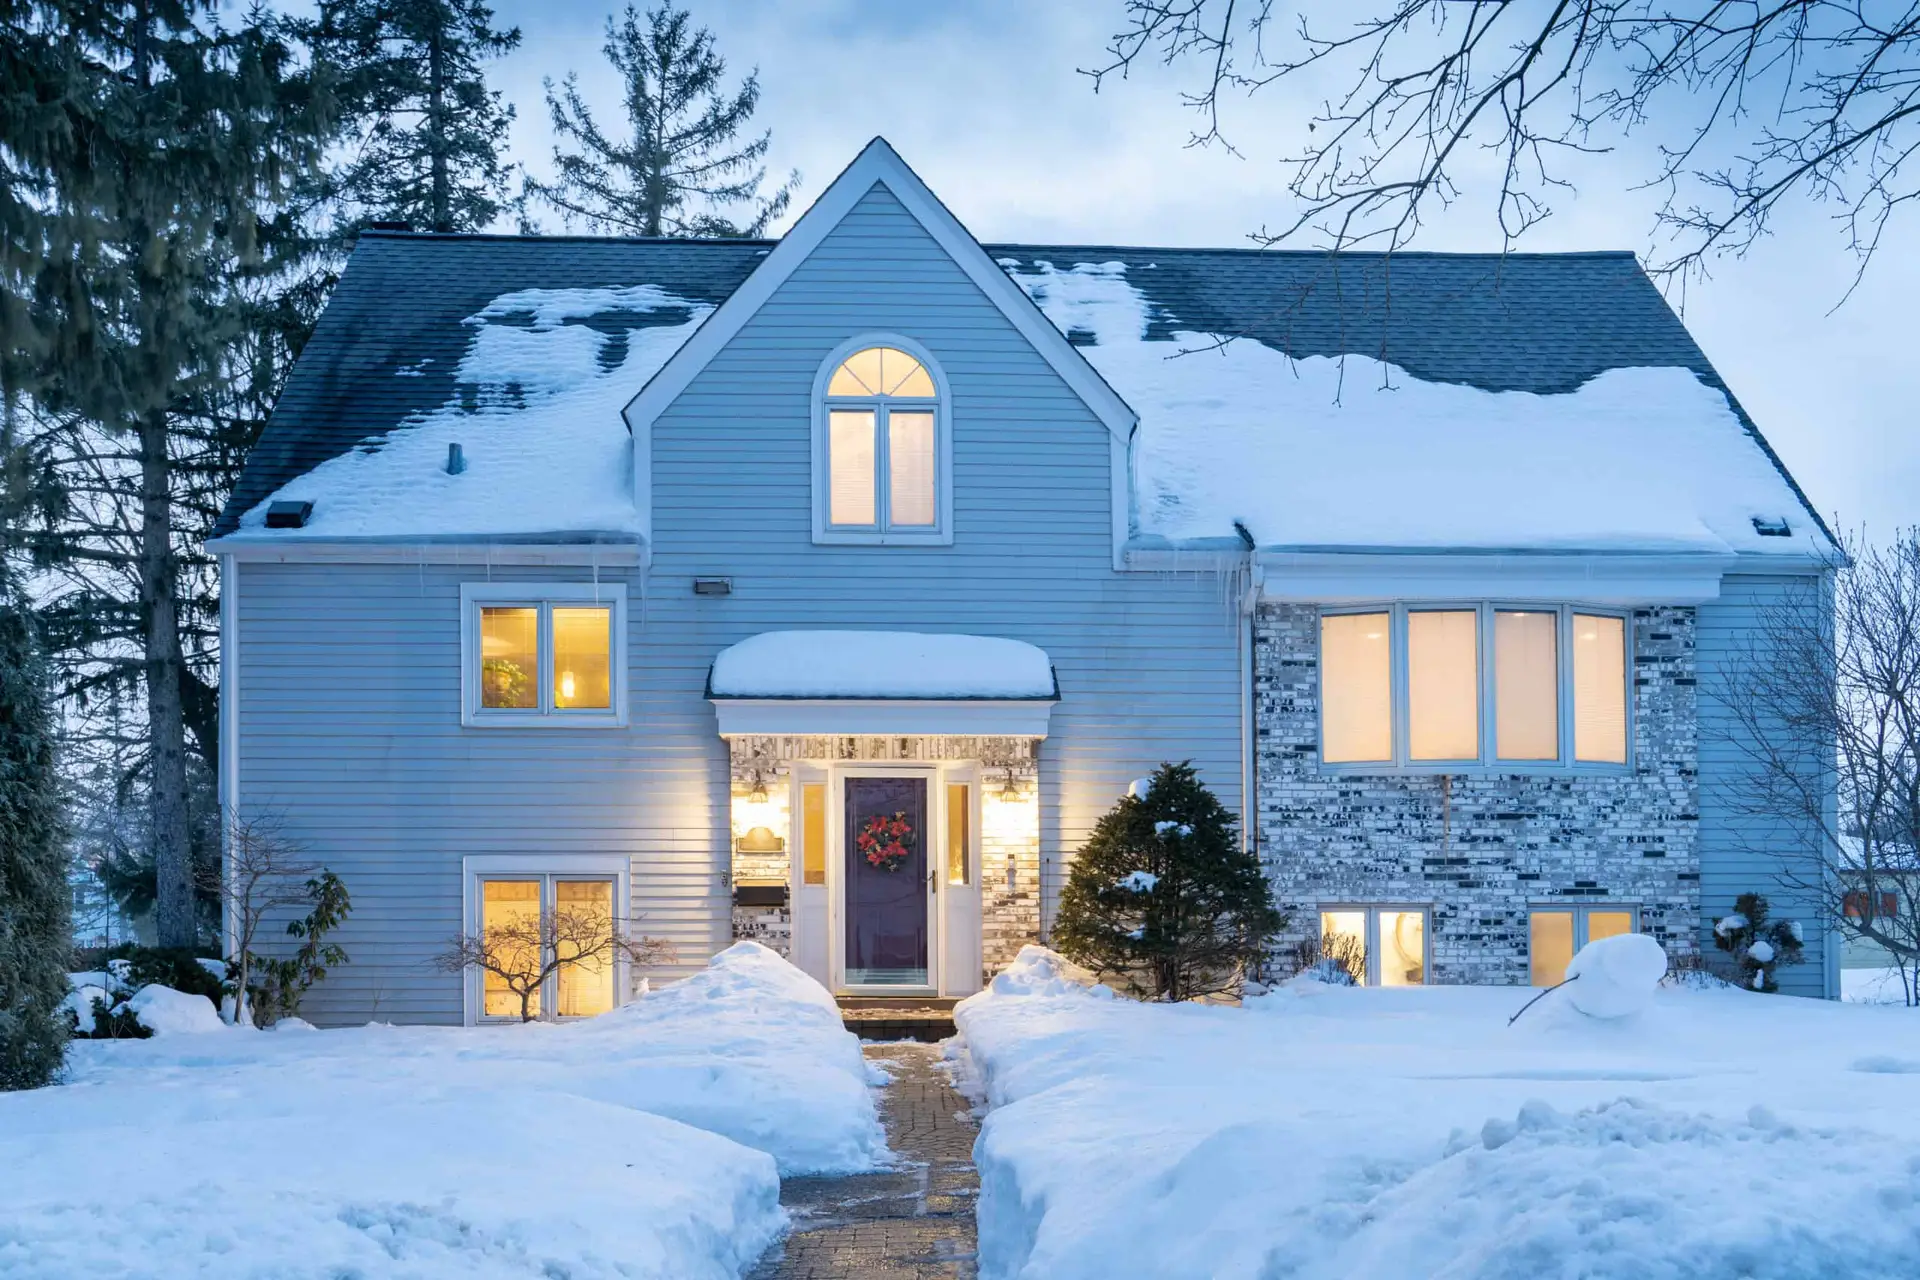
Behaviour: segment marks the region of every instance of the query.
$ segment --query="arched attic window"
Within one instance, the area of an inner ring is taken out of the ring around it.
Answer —
[[[950,542],[949,442],[944,382],[924,352],[909,351],[901,339],[860,340],[839,351],[824,365],[816,399],[815,538],[824,542]]]

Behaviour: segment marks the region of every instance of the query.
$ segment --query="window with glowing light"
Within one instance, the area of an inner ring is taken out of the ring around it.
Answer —
[[[1363,985],[1392,987],[1426,985],[1428,969],[1428,916],[1426,908],[1415,906],[1330,907],[1320,912],[1322,956],[1345,967]]]
[[[597,947],[586,942],[599,929],[609,941],[617,924],[618,896],[615,876],[534,873],[488,875],[479,880],[479,930],[498,962],[497,968],[480,971],[480,1018],[518,1021],[521,1017],[520,996],[500,970],[535,977],[554,960],[559,964],[529,993],[528,1012],[536,1018],[559,1019],[590,1017],[609,1011],[615,1004],[620,961],[604,941]]]
[[[950,542],[946,514],[950,507],[944,396],[939,380],[922,357],[881,339],[841,354],[823,370],[816,415],[815,536],[821,541]]]
[[[461,588],[467,619],[462,648],[466,666],[463,722],[470,725],[512,725],[552,727],[623,723],[624,585],[552,584],[519,586],[499,583],[469,583]]]
[[[1533,986],[1550,987],[1564,980],[1568,966],[1579,949],[1589,942],[1637,931],[1637,909],[1631,906],[1607,905],[1576,905],[1533,909],[1529,914],[1530,981]]]
[[[1400,605],[1323,612],[1320,622],[1320,757],[1325,765],[1437,772],[1483,769],[1511,772],[1629,765],[1631,656],[1626,616],[1561,605]]]

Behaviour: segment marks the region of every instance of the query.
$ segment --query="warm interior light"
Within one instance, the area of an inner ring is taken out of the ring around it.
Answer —
[[[576,690],[574,673],[568,671],[562,674],[561,685],[561,694],[564,699],[571,700],[575,697]]]

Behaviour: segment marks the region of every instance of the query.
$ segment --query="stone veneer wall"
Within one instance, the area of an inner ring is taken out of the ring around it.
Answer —
[[[1632,615],[1633,770],[1620,775],[1411,775],[1339,776],[1321,773],[1318,764],[1318,611],[1314,606],[1267,604],[1256,618],[1257,818],[1261,854],[1290,923],[1275,945],[1282,970],[1293,947],[1318,932],[1317,910],[1338,904],[1431,905],[1431,980],[1441,983],[1527,983],[1529,905],[1615,902],[1638,906],[1642,928],[1677,958],[1697,954],[1699,910],[1697,735],[1693,609],[1672,607],[1638,610]]]
[[[1040,851],[1037,815],[1037,763],[1032,739],[971,736],[768,735],[729,738],[733,796],[747,796],[757,780],[767,784],[767,794],[781,824],[774,829],[785,834],[790,797],[783,780],[794,762],[968,761],[982,763],[982,816],[978,842],[982,866],[975,870],[981,887],[983,981],[1015,957],[1021,946],[1040,939]],[[759,941],[786,957],[791,953],[791,913],[789,908],[735,906],[732,911],[733,938]],[[790,881],[791,848],[779,854],[732,854],[733,881]]]

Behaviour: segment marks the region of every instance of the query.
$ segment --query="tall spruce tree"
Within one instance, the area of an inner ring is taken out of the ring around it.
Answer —
[[[761,195],[770,130],[742,143],[734,141],[757,108],[760,93],[756,71],[729,94],[723,87],[726,62],[715,52],[712,32],[691,27],[689,12],[665,4],[642,15],[629,5],[621,21],[608,20],[604,53],[621,77],[628,137],[621,141],[603,132],[580,95],[577,77],[571,72],[558,88],[547,81],[547,101],[556,138],[553,182],[527,181],[527,191],[557,210],[570,225],[576,218],[594,230],[645,236],[749,237],[761,235],[786,209],[799,179],[797,171],[772,194]]]
[[[1230,989],[1263,954],[1268,938],[1285,923],[1272,901],[1269,884],[1256,856],[1239,844],[1234,817],[1204,785],[1190,763],[1166,764],[1155,771],[1143,793],[1126,795],[1101,820],[1074,861],[1051,936],[1059,951],[1105,978],[1118,979],[1134,994],[1165,1000],[1185,1000]]]
[[[440,232],[481,230],[517,203],[510,195],[512,171],[502,155],[514,109],[485,84],[483,62],[513,50],[521,40],[519,29],[495,30],[491,8],[480,0],[325,0],[315,21],[305,27],[316,55],[335,68],[342,108],[352,122],[345,162],[325,181],[326,193],[348,227],[389,219]]]
[[[46,667],[39,654],[30,609],[0,562],[0,1089],[34,1088],[50,1081],[62,1065],[68,1033],[58,1009],[66,994],[70,931],[70,905],[66,847],[55,755],[55,734]]]
[[[246,320],[238,284],[267,270],[271,220],[261,217],[318,163],[329,124],[324,82],[297,58],[283,22],[256,9],[231,28],[221,25],[211,0],[48,0],[14,12],[22,33],[57,43],[65,127],[11,132],[1,139],[11,164],[36,193],[42,262],[27,292],[40,348],[25,389],[42,418],[115,442],[98,455],[116,465],[78,497],[117,504],[130,513],[124,538],[102,545],[42,544],[42,557],[90,563],[130,579],[137,649],[110,659],[132,673],[144,696],[145,781],[156,875],[155,929],[165,945],[191,945],[196,935],[186,709],[189,669],[183,652],[179,562],[183,534],[179,504],[181,423],[221,401],[233,371],[229,356]]]

